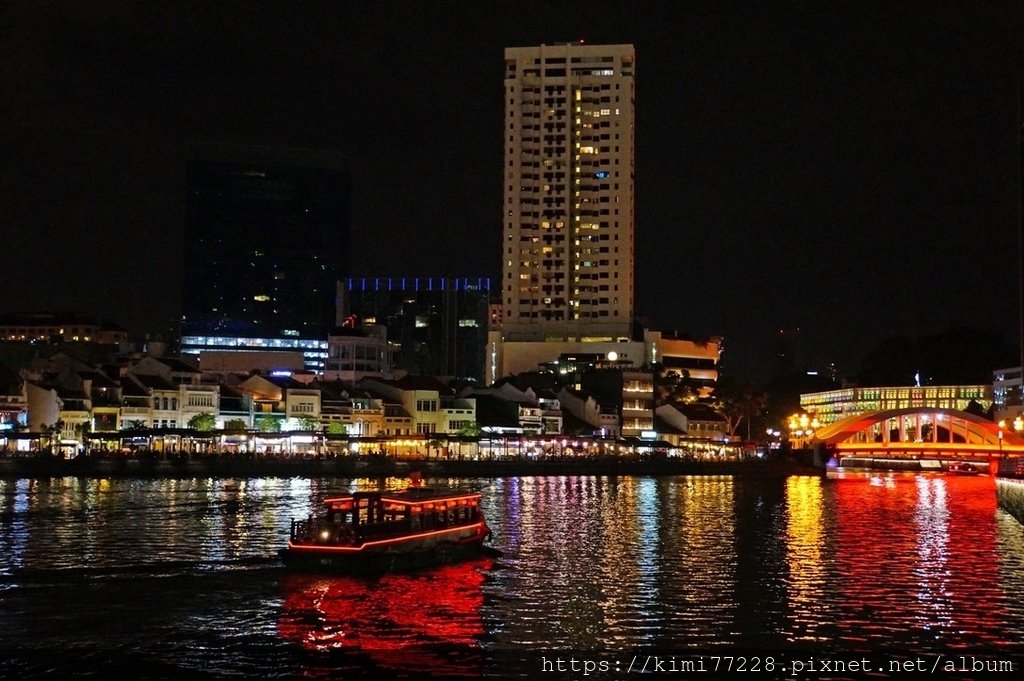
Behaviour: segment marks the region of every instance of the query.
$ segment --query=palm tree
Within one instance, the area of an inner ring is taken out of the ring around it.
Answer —
[[[91,423],[87,421],[78,423],[74,427],[74,431],[76,436],[80,443],[84,446],[86,442],[88,434],[91,432]]]
[[[65,426],[65,422],[59,419],[51,425],[42,424],[41,431],[46,438],[47,444],[46,453],[50,455],[54,454],[58,442]]]

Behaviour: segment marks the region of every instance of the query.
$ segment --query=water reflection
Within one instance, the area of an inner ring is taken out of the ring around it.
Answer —
[[[99,672],[126,656],[222,674],[270,678],[351,676],[361,669],[406,671],[406,658],[448,674],[478,668],[481,656],[505,651],[667,649],[705,650],[718,643],[738,649],[868,651],[1012,650],[1024,637],[1024,537],[1021,524],[996,507],[993,479],[986,477],[843,472],[832,478],[745,479],[728,476],[638,478],[581,476],[427,481],[479,488],[501,558],[490,564],[467,563],[421,574],[361,580],[289,574],[276,559],[292,518],[307,516],[330,494],[380,486],[401,487],[405,481],[276,479],[226,480],[0,480],[0,627],[10,648],[40,654],[21,668],[0,666],[0,676],[48,668],[52,650],[88,650],[87,668]]]
[[[939,650],[962,647],[997,647],[1009,644],[1002,632],[1008,627],[1020,628],[1019,613],[1009,622],[1003,604],[1007,601],[1000,588],[997,524],[998,515],[992,477],[864,473],[844,476],[831,486],[836,524],[835,583],[842,639],[865,650],[898,646]]]
[[[820,630],[821,625],[834,621],[829,595],[831,585],[826,542],[830,528],[826,526],[823,483],[821,478],[814,476],[793,476],[786,480],[786,567],[785,574],[788,597],[787,638],[791,644],[817,645],[830,634]]]
[[[277,630],[281,637],[320,655],[310,657],[304,675],[323,676],[348,668],[385,674],[408,673],[447,677],[452,675],[479,673],[483,664],[480,645],[484,632],[481,610],[484,600],[482,586],[493,561],[482,559],[410,574],[386,575],[376,579],[300,574],[287,576],[282,581],[283,600]]]
[[[507,569],[496,574],[494,589],[507,596],[488,624],[495,646],[605,650],[631,646],[695,646],[728,640],[744,625],[735,596],[739,563],[734,481],[731,477],[696,477],[663,479],[566,477],[513,479],[495,482],[492,527],[506,556]]]

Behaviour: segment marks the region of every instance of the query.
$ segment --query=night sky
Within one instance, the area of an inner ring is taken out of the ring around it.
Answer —
[[[0,265],[4,296],[0,311],[69,310],[110,319],[133,331],[162,330],[180,311],[185,151],[193,140],[333,149],[349,156],[353,174],[354,272],[361,275],[490,276],[497,282],[500,266],[503,48],[574,41],[635,44],[637,59],[637,310],[656,327],[725,337],[725,365],[736,375],[760,376],[771,359],[777,329],[800,327],[808,362],[854,372],[863,353],[888,336],[926,336],[959,324],[997,331],[1016,342],[1019,314],[1020,179],[1018,98],[1023,28],[1021,3],[683,2],[640,3],[514,2],[44,3],[18,0],[0,5]]]

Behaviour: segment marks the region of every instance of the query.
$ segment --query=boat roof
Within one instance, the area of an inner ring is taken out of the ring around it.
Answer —
[[[471,497],[480,498],[481,492],[466,488],[446,488],[410,487],[400,491],[380,491],[358,492],[348,495],[323,499],[325,504],[358,498],[365,498],[380,497],[392,502],[403,503],[418,503],[426,501],[433,501]]]

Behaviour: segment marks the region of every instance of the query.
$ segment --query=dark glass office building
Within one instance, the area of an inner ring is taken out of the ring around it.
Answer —
[[[341,281],[339,307],[348,325],[378,324],[386,327],[393,370],[404,370],[411,374],[482,380],[488,328],[491,283],[489,278],[351,277]]]
[[[350,179],[343,156],[332,151],[202,144],[193,147],[187,167],[187,209],[184,251],[182,336],[289,338],[326,340],[327,332],[335,325],[336,282],[350,272]]]

